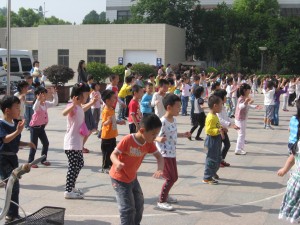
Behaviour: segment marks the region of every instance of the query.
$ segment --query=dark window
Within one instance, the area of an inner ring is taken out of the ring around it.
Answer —
[[[34,60],[38,60],[38,50],[32,50],[32,55]]]
[[[11,72],[19,72],[20,70],[18,60],[17,58],[11,58],[10,63],[11,61]]]
[[[88,64],[90,62],[97,62],[105,64],[106,62],[106,50],[87,50],[87,60]]]
[[[58,65],[64,65],[69,67],[69,50],[67,49],[59,49],[58,52]]]
[[[29,72],[32,68],[32,63],[30,59],[31,58],[20,58],[22,70],[23,71]]]
[[[128,20],[131,16],[131,12],[129,10],[125,10],[123,11],[117,11],[117,20]]]
[[[1,57],[0,60],[0,66],[3,66],[3,62]]]

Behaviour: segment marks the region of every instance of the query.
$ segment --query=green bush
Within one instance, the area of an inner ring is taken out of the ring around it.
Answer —
[[[131,69],[132,69],[132,71],[137,73],[143,76],[144,79],[149,77],[147,76],[152,73],[154,74],[158,73],[157,72],[154,66],[152,66],[148,64],[140,63],[136,63],[138,64],[134,64]]]
[[[60,84],[63,85],[73,78],[74,76],[74,71],[70,68],[66,66],[62,65],[52,65],[44,70],[44,73],[52,84],[56,85],[56,86]]]
[[[207,73],[213,73],[211,72],[217,73],[218,71],[216,68],[212,67],[208,67],[207,69]]]
[[[111,75],[112,71],[106,64],[104,64],[96,62],[90,62],[92,63],[88,63],[86,67],[87,71],[87,73],[93,75],[95,81],[103,82]]]
[[[123,80],[125,73],[125,66],[121,65],[116,65],[118,66],[113,66],[111,69],[113,74],[115,74],[119,75],[120,81],[121,82],[123,82]]]

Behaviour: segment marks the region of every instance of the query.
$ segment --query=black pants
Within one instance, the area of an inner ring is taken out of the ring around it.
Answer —
[[[66,183],[66,190],[67,192],[71,192],[74,187],[75,189],[75,184],[78,176],[81,170],[84,165],[84,162],[82,150],[65,150],[65,154],[67,155],[68,159],[68,169]]]
[[[225,133],[224,136],[225,138],[222,140],[223,144],[222,153],[222,157],[223,161],[225,159],[227,154],[229,150],[231,145],[230,142],[229,137],[227,133]]]
[[[130,134],[135,133],[137,132],[136,127],[137,126],[133,123],[131,124],[129,124],[129,128]]]
[[[290,93],[288,100],[288,105],[291,106],[292,106],[292,104],[296,97],[296,93],[295,92],[291,94]]]
[[[133,97],[131,94],[130,96],[126,96],[125,99],[125,103],[127,107],[126,108],[125,116],[128,117],[129,115],[129,110],[128,106],[130,102]]]
[[[30,127],[30,137],[31,142],[35,144],[37,148],[38,144],[38,140],[39,138],[43,146],[42,149],[41,155],[46,155],[46,158],[41,162],[45,162],[47,158],[49,143],[45,130],[45,125],[41,125],[43,126],[34,127]],[[35,157],[36,149],[31,148],[30,150],[29,157],[28,161],[29,163],[33,161]]]
[[[102,139],[101,146],[102,156],[103,154],[102,163],[102,169],[108,169],[112,166],[112,162],[110,158],[110,157],[116,146],[116,138],[113,138],[109,139]]]
[[[196,130],[198,126],[200,126],[197,132],[196,138],[199,138],[202,131],[205,125],[205,122],[206,116],[204,112],[203,113],[197,114],[194,113],[192,117],[192,122],[193,126],[190,131],[191,134]]]

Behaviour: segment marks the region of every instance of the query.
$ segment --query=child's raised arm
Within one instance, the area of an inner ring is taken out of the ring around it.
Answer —
[[[62,116],[66,116],[71,112],[72,112],[76,105],[76,102],[78,102],[78,97],[74,96],[72,100],[73,100],[73,104],[72,104],[68,107],[65,109],[64,109],[62,114],[64,115]]]
[[[295,159],[293,154],[291,154],[287,160],[284,167],[278,170],[277,175],[282,177],[283,176],[290,170],[295,163]]]

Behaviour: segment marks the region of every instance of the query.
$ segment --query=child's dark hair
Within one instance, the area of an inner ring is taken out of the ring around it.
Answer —
[[[169,85],[169,82],[165,79],[160,79],[159,82],[158,86],[161,87],[163,87],[163,85]]]
[[[299,98],[295,101],[296,105],[297,113],[295,116],[299,119],[297,120],[300,120],[300,99]]]
[[[229,85],[233,82],[233,78],[231,77],[230,76],[227,80],[227,84]]]
[[[176,102],[181,102],[180,96],[179,98],[177,95],[176,95],[172,93],[170,93],[166,95],[163,99],[163,104],[165,109],[167,109],[167,106],[174,106]]]
[[[149,74],[148,78],[151,79],[149,78],[154,77],[156,76],[152,73],[150,74]]]
[[[76,83],[73,87],[71,93],[71,98],[76,97],[83,96],[81,95],[85,92],[89,92],[90,91],[90,87],[85,83]]]
[[[101,97],[103,102],[105,103],[107,99],[108,101],[114,94],[115,96],[115,92],[111,90],[106,90],[102,92]]]
[[[268,81],[266,85],[266,86],[268,89],[272,89],[274,86],[274,82],[272,81]]]
[[[97,82],[93,82],[91,85],[92,90],[95,90],[95,88],[97,85],[101,85]]]
[[[20,92],[22,91],[22,89],[29,86],[29,83],[27,81],[23,80],[21,81],[19,81],[17,85],[17,91]]]
[[[217,90],[212,94],[219,97],[220,97],[223,101],[226,95],[227,95],[227,91],[223,89],[219,89],[221,90]]]
[[[5,109],[9,108],[8,109],[12,108],[13,104],[20,104],[20,101],[18,97],[14,96],[4,96],[1,100],[0,102],[1,110],[4,114],[5,113]]]
[[[140,127],[145,129],[146,132],[154,130],[159,128],[160,129],[162,125],[161,121],[157,115],[155,114],[151,114],[147,115],[144,115],[141,120],[140,123]]]
[[[239,94],[243,96],[244,96],[246,91],[249,90],[251,90],[251,88],[249,84],[244,83],[240,86],[239,90]]]
[[[212,91],[216,90],[217,87],[221,85],[220,84],[219,82],[216,82],[212,84],[211,89]]]
[[[196,87],[193,91],[193,95],[194,95],[196,99],[200,98],[204,92],[204,88],[201,86]]]
[[[41,86],[37,88],[34,92],[35,95],[38,95],[44,93],[48,93],[47,89],[43,87],[42,88]]]
[[[87,77],[87,81],[93,80],[94,79],[93,75],[90,75],[90,73]]]
[[[138,93],[142,88],[142,87],[136,84],[137,85],[133,85],[132,88],[132,93],[135,94],[133,93]]]
[[[33,81],[33,77],[31,75],[27,75],[26,77],[25,75],[25,80],[29,80],[32,79]]]
[[[145,87],[150,86],[148,87],[153,87],[154,86],[153,83],[149,82],[146,82]]]
[[[112,76],[111,74],[109,78],[110,82],[111,82],[117,78],[115,77],[119,77],[120,76],[116,74],[112,74]]]
[[[210,109],[214,109],[213,108],[215,104],[219,104],[222,100],[219,96],[213,95],[211,95],[208,100],[208,105]]]
[[[194,77],[194,81],[196,81],[200,80],[200,76],[196,75]]]
[[[172,78],[168,78],[167,80],[171,86],[174,86],[175,84],[174,79]]]
[[[132,82],[132,81],[134,77],[130,75],[125,78],[125,83],[127,83],[127,84]]]

